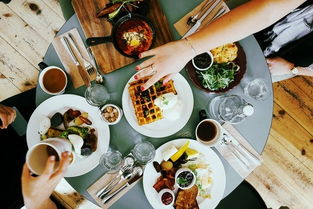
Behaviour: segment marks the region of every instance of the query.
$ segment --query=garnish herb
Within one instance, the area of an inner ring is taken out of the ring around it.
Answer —
[[[108,19],[110,19],[110,20],[117,16],[121,9],[123,7],[128,4],[130,4],[135,7],[138,7],[135,5],[131,3],[134,2],[139,1],[137,0],[111,0],[112,5],[113,4],[117,3],[121,3],[121,6],[114,11],[108,15]]]
[[[204,71],[197,71],[198,75],[198,77],[200,80],[203,87],[215,91],[213,90],[225,89],[234,79],[236,72],[239,71],[240,67],[236,64],[233,62],[230,62],[226,63],[214,63],[208,70]]]
[[[184,186],[188,184],[188,180],[184,178],[177,178],[177,180],[178,184]]]

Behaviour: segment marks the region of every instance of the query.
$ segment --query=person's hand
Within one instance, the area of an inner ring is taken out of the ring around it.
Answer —
[[[47,161],[45,169],[42,175],[35,177],[31,176],[29,169],[26,163],[24,165],[21,179],[22,183],[22,192],[24,200],[24,203],[27,209],[50,208],[46,206],[52,203],[49,198],[52,193],[57,185],[63,177],[71,160],[68,153],[62,153],[62,157],[58,167],[54,172],[55,156],[50,156]]]
[[[0,105],[0,118],[1,122],[0,125],[0,129],[6,129],[8,126],[9,125],[15,120],[16,115],[16,111],[11,107],[5,106],[1,104]]]
[[[142,53],[140,54],[140,58],[151,56],[154,56],[149,59],[141,63],[140,65],[136,66],[136,70],[141,71],[133,78],[138,79],[150,75],[154,75],[143,85],[141,90],[145,90],[158,81],[164,77],[163,84],[166,84],[172,77],[176,73],[183,69],[187,62],[191,60],[195,55],[190,46],[185,39],[177,41],[171,42],[161,46]]]
[[[292,63],[280,57],[276,57],[272,58],[267,58],[266,60],[269,67],[270,71],[272,75],[288,75],[292,74],[291,70],[295,65]]]

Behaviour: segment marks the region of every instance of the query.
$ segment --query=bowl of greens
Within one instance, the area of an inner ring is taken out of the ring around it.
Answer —
[[[233,88],[240,83],[240,81],[246,71],[246,57],[245,53],[240,45],[236,43],[236,45],[238,48],[237,56],[235,60],[226,62],[214,62],[208,69],[204,70],[199,70],[195,67],[191,61],[187,64],[186,69],[189,76],[193,83],[200,89],[205,91],[209,93],[220,93],[225,92]]]

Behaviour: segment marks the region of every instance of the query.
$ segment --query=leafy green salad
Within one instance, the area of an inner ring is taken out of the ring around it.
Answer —
[[[229,84],[233,81],[237,72],[239,71],[240,67],[236,64],[233,62],[228,62],[226,63],[215,63],[208,69],[204,71],[196,71],[198,75],[199,80],[200,80],[203,87],[211,90],[214,91],[227,88]]]

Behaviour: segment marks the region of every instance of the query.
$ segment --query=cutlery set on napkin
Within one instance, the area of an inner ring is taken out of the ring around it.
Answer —
[[[260,165],[262,161],[261,157],[243,136],[229,123],[222,124],[224,136],[220,144],[215,147],[217,150],[223,157],[233,168],[242,178],[246,178],[256,167]]]
[[[229,11],[229,9],[225,3],[221,0],[205,0],[201,3],[197,7],[187,14],[177,22],[174,25],[174,26],[180,35],[184,38],[190,35],[199,30],[203,27],[209,24]]]
[[[77,88],[83,85],[88,86],[92,80],[96,79],[98,73],[96,68],[93,63],[93,61],[84,44],[76,28],[69,31],[57,37],[53,41],[53,45],[66,71],[71,78],[74,88]]]
[[[108,208],[135,185],[142,177],[144,168],[136,163],[131,153],[124,158],[124,162],[121,168],[118,172],[114,173],[109,173],[109,172],[105,174],[101,177],[87,189],[88,192],[96,201],[102,208]]]

